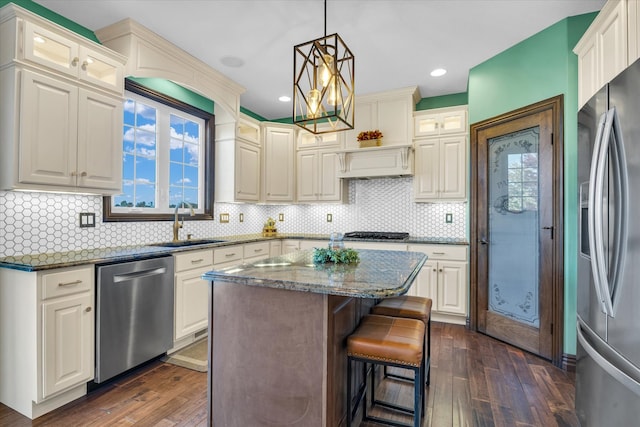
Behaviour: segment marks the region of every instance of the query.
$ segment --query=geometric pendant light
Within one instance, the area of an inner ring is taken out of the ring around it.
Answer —
[[[325,36],[305,43],[294,46],[294,77],[293,120],[295,124],[315,134],[354,129],[354,55],[337,33],[326,36],[326,10],[327,2],[324,0],[324,16]]]

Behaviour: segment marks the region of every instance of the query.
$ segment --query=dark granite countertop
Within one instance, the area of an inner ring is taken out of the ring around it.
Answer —
[[[72,251],[11,256],[0,258],[0,267],[29,271],[35,271],[74,266],[85,264],[93,264],[123,262],[168,255],[181,252],[240,244],[280,239],[329,240],[329,236],[325,234],[293,233],[280,233],[276,236],[264,237],[260,234],[250,234],[215,237],[211,239],[221,240],[221,242],[177,247],[154,246],[154,244],[139,245],[105,248],[97,248]],[[434,237],[411,237],[400,241],[392,240],[348,239],[344,241],[360,241],[384,243],[423,244],[451,244],[468,245],[467,239]]]
[[[204,274],[203,278],[212,282],[221,281],[245,285],[327,294],[367,298],[382,298],[400,295],[407,292],[428,257],[422,253],[378,250],[358,250],[360,261],[354,264],[335,264],[331,263],[315,265],[312,260],[313,250],[306,250],[254,262],[212,271]]]

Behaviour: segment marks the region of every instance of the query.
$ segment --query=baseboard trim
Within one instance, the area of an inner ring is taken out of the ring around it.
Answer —
[[[576,370],[576,355],[569,354],[563,353],[562,358],[562,369],[569,372],[575,372]]]

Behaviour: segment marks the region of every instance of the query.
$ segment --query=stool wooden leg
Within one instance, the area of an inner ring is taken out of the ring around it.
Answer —
[[[431,319],[430,317],[427,326],[427,352],[425,357],[426,361],[426,385],[429,386],[430,384],[430,370],[431,348]]]

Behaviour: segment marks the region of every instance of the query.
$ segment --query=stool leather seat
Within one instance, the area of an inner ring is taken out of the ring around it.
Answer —
[[[421,320],[426,324],[429,322],[431,313],[432,303],[432,299],[423,297],[403,295],[405,296],[400,296],[383,299],[375,306],[371,310],[372,314],[416,319]]]
[[[423,339],[425,332],[424,322],[413,319],[375,315],[367,315],[362,320],[360,325],[356,331],[347,338],[347,351],[348,355],[416,367],[421,365],[423,357]]]

